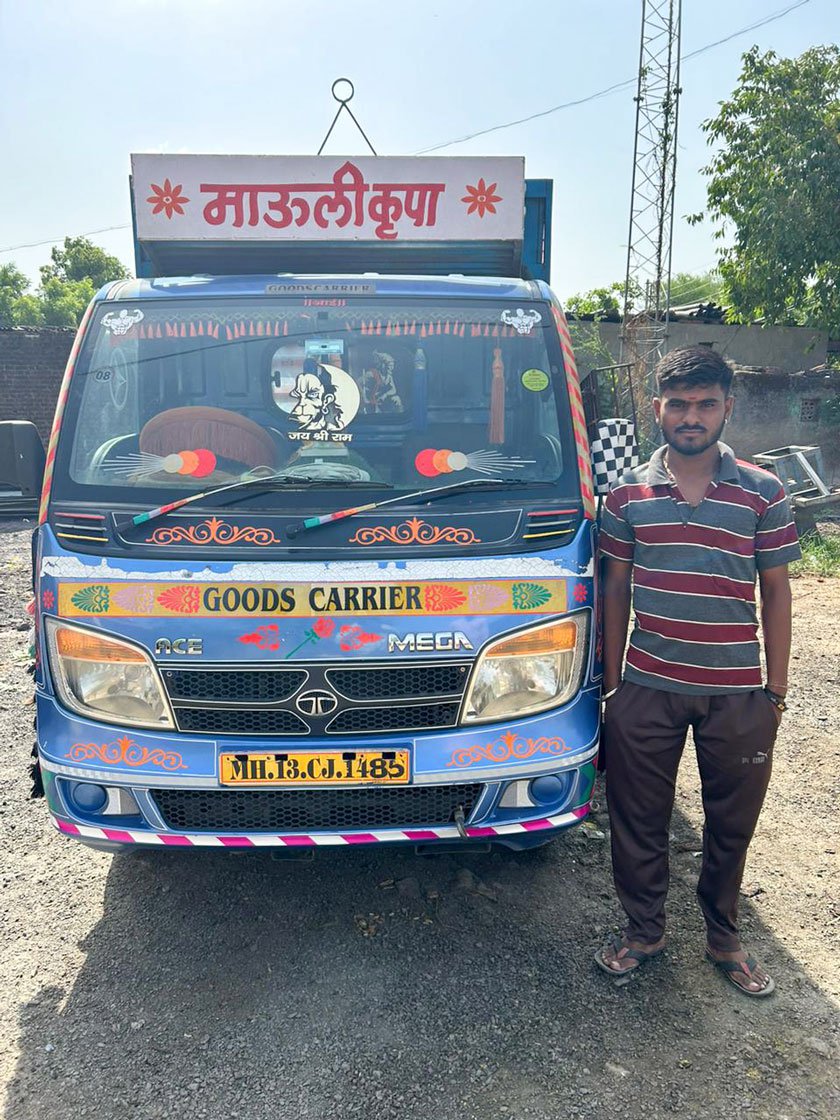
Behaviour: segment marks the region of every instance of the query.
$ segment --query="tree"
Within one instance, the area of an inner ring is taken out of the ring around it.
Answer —
[[[51,250],[51,263],[40,268],[41,284],[36,293],[29,292],[30,281],[13,263],[0,267],[0,326],[41,326],[74,327],[78,325],[88,304],[98,289],[109,281],[127,278],[130,274],[117,258],[106,253],[83,237],[66,238],[62,247]]]
[[[42,286],[46,286],[48,281],[55,279],[63,283],[90,280],[96,290],[109,281],[128,278],[130,274],[117,258],[106,253],[84,237],[66,237],[62,248],[55,247],[51,251],[52,264],[40,267]]]
[[[715,270],[710,270],[703,273],[678,272],[672,276],[670,286],[670,306],[677,307],[698,303],[722,303],[726,300],[724,285],[720,274]]]
[[[756,46],[742,56],[743,68],[731,98],[721,103],[718,115],[702,125],[709,141],[719,147],[706,169],[708,209],[716,225],[715,237],[728,243],[720,250],[719,267],[734,319],[821,326],[840,333],[840,126],[840,50],[833,46],[814,47],[795,59],[778,58],[773,51],[761,55]],[[702,221],[703,214],[691,216],[690,221]]]
[[[43,312],[35,296],[27,293],[30,286],[28,278],[14,264],[0,265],[0,327],[10,327],[18,325],[38,325],[43,322]]]
[[[95,294],[98,286],[89,278],[61,280],[57,277],[53,276],[43,280],[39,293],[44,325],[58,327],[74,327],[78,325],[88,304]]]
[[[624,290],[624,282],[616,281],[609,285],[597,288],[570,296],[566,301],[564,306],[567,313],[577,318],[584,316],[590,316],[596,321],[602,321],[606,319],[617,321],[621,319]]]

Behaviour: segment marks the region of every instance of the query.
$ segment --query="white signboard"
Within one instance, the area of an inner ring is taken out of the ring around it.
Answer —
[[[139,241],[274,240],[323,241],[355,241],[522,240],[524,217],[524,162],[523,158],[259,156],[134,154],[132,160],[134,203]]]

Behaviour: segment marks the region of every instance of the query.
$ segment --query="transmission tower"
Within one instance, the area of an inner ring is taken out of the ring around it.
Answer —
[[[652,370],[665,351],[669,324],[670,284],[679,94],[681,0],[642,0],[642,24],[636,106],[636,120],[621,352],[621,361],[631,363],[641,439],[655,440],[649,402],[653,383]]]

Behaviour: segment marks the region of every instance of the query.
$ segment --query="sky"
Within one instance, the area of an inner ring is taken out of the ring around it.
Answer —
[[[48,261],[51,245],[23,246],[83,234],[133,269],[128,182],[130,152],[181,152],[315,154],[336,111],[329,88],[336,77],[349,77],[355,85],[354,111],[379,155],[407,155],[590,95],[630,78],[633,84],[594,100],[437,150],[436,155],[524,155],[527,176],[554,180],[552,286],[560,297],[625,278],[642,0],[271,0],[0,0],[0,264],[14,263],[37,282],[38,267]],[[781,17],[683,62],[672,270],[702,272],[714,266],[717,249],[709,222],[691,228],[684,218],[705,205],[704,168],[711,154],[700,126],[736,86],[742,53],[754,45],[787,57],[840,39],[840,2],[808,0]],[[684,56],[792,6],[797,0],[683,0],[682,52]],[[325,154],[363,154],[367,146],[343,113]]]

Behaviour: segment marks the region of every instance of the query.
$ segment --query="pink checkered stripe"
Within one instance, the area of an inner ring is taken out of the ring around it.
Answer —
[[[460,837],[457,828],[450,826],[412,830],[379,830],[372,832],[293,834],[249,833],[229,835],[158,833],[141,830],[126,830],[74,824],[52,817],[53,824],[63,833],[81,838],[98,839],[127,844],[134,843],[167,847],[213,847],[220,848],[261,847],[334,846],[407,841],[416,843],[438,839],[456,840]],[[590,807],[588,803],[562,814],[521,823],[466,827],[467,837],[474,839],[482,839],[534,832],[571,825],[587,815]]]

